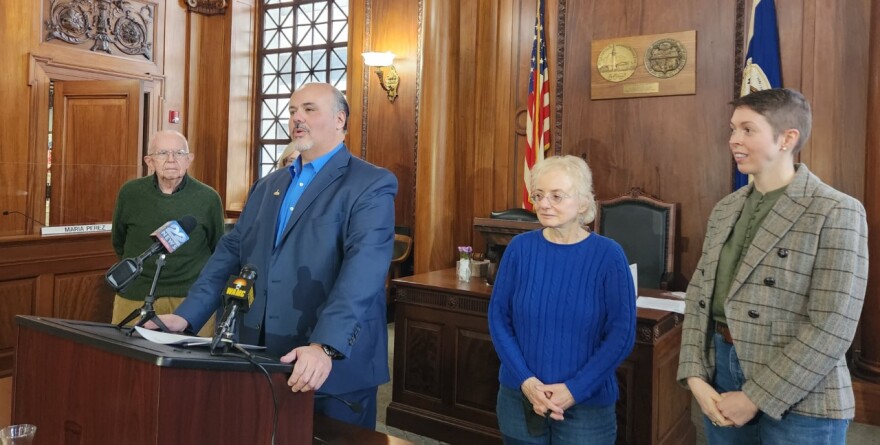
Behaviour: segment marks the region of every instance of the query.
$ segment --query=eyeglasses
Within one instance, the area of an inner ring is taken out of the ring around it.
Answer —
[[[557,204],[561,203],[565,199],[572,197],[560,192],[554,192],[546,194],[540,192],[536,192],[529,196],[530,201],[534,204],[538,204],[545,198],[547,198],[551,204]]]
[[[187,158],[191,154],[184,150],[180,150],[172,152],[166,150],[162,150],[148,155],[149,156],[161,160],[165,160],[169,158],[169,156],[173,154],[174,158],[179,160]]]

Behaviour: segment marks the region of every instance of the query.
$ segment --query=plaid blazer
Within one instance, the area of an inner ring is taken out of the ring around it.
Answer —
[[[866,289],[868,258],[866,213],[861,203],[823,183],[802,164],[797,164],[795,177],[765,219],[745,252],[724,306],[727,321],[746,380],[742,390],[765,414],[777,419],[790,410],[807,416],[850,420],[855,415],[854,398],[845,356],[855,333]],[[710,382],[714,375],[715,353],[712,341],[711,310],[716,271],[722,246],[729,236],[754,185],[748,185],[720,200],[711,213],[699,263],[687,290],[686,310],[677,378],[684,386],[688,377],[697,376]]]

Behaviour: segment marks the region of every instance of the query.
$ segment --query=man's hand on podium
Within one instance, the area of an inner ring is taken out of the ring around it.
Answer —
[[[279,359],[284,363],[291,363],[295,361],[294,367],[291,375],[288,381],[288,384],[293,392],[317,391],[323,384],[329,375],[332,368],[332,359],[324,351],[320,345],[316,344],[296,348],[284,356]]]
[[[187,328],[188,322],[183,318],[174,314],[163,314],[157,316],[171,332],[182,332]],[[159,328],[157,324],[151,320],[144,323],[144,328],[154,330]]]

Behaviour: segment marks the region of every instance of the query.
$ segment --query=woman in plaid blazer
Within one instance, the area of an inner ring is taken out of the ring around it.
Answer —
[[[868,259],[865,208],[855,199],[824,184],[803,165],[793,161],[809,134],[812,120],[810,105],[800,93],[783,88],[753,92],[730,103],[734,106],[729,145],[740,172],[752,175],[755,181],[721,200],[711,212],[700,261],[688,288],[678,379],[692,391],[703,413],[709,444],[845,444],[846,428],[854,415],[854,398],[845,356],[855,333],[865,294]]]

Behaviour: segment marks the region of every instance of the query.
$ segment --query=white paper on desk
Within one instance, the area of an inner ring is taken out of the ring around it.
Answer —
[[[210,345],[212,338],[208,337],[196,337],[150,330],[137,326],[134,328],[143,338],[154,343],[169,345],[185,345],[190,346],[202,344]]]
[[[631,275],[633,280],[634,289],[637,297],[638,297],[638,270],[637,263],[634,263],[629,266],[630,268]]]
[[[642,308],[662,310],[684,314],[685,310],[685,302],[676,300],[663,299],[643,296],[639,296],[637,299],[637,307]]]

